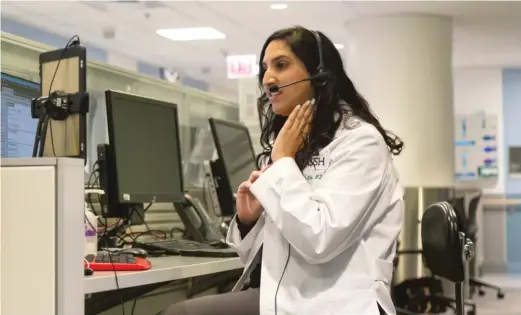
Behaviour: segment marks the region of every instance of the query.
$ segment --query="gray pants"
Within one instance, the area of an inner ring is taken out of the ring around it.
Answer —
[[[224,293],[225,294],[203,296],[203,297],[186,300],[172,305],[168,307],[156,315],[259,315],[259,289],[249,289],[244,291]]]

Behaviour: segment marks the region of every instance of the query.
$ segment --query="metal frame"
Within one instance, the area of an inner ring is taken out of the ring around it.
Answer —
[[[87,63],[87,52],[85,46],[72,46],[65,48],[41,53],[39,57],[39,68],[41,81],[43,77],[43,64],[54,62],[65,62],[64,60],[77,57],[78,59],[78,91],[67,91],[67,93],[86,93],[87,85]],[[87,152],[87,115],[85,114],[75,113],[66,119],[65,123],[66,125],[68,120],[74,120],[78,114],[79,135],[78,144],[79,155],[74,157],[84,159],[84,165],[86,162],[88,153]],[[47,133],[47,124],[53,124],[53,119],[48,119],[46,123],[39,124],[41,129],[40,151],[38,154],[39,157],[45,156],[45,152],[49,152],[46,141]],[[48,90],[44,91],[42,87],[40,88],[42,97],[47,96]],[[68,141],[66,134],[64,141]],[[51,139],[52,143],[56,139]]]

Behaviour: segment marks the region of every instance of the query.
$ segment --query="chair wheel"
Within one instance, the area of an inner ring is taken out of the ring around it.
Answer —
[[[503,299],[505,296],[503,292],[499,291],[497,294],[497,298],[499,299]]]
[[[485,295],[485,291],[481,290],[478,291],[479,296],[484,296]]]

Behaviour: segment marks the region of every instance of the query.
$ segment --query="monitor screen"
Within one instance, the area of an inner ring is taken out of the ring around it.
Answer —
[[[34,141],[38,120],[31,117],[31,99],[40,97],[40,84],[12,76],[1,72],[1,157],[16,158],[32,157]]]
[[[247,127],[241,124],[211,118],[210,122],[214,136],[214,139],[217,151],[226,171],[231,188],[233,194],[236,192],[240,184],[248,179],[252,171],[257,169],[254,153],[250,136]]]
[[[119,199],[120,203],[171,202],[183,200],[184,196],[182,174],[182,165],[180,149],[177,106],[173,104],[110,90],[106,92],[107,118],[110,143],[114,149]]]

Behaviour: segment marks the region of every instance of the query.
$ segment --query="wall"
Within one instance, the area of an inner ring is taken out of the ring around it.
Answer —
[[[475,113],[478,111],[484,111],[488,114],[497,115],[498,119],[498,136],[500,140],[498,144],[498,161],[503,160],[505,150],[502,144],[503,121],[502,96],[502,70],[499,68],[455,68],[453,72],[454,96],[454,115],[467,115]],[[501,163],[499,173],[497,180],[489,180],[480,182],[480,187],[484,188],[485,193],[496,194],[500,194],[504,193],[504,183],[505,173],[504,163]],[[475,186],[475,183],[470,184]]]
[[[521,146],[521,68],[510,68],[506,69],[496,68],[455,68],[454,73],[454,107],[455,115],[473,114],[477,111],[481,111],[498,116],[498,160],[501,161],[499,177],[495,180],[480,182],[480,186],[485,194],[495,194],[512,198],[519,198],[521,194],[521,180],[508,177],[508,146]],[[521,273],[521,249],[518,244],[521,239],[521,207],[517,206],[510,207],[487,207],[485,211],[482,239],[485,244],[485,271],[507,271],[513,273]]]
[[[502,73],[502,86],[503,92],[502,96],[504,117],[503,121],[504,127],[504,145],[505,151],[511,146],[521,146],[521,68],[516,69],[504,69]],[[521,240],[521,206],[509,207],[506,215],[507,225],[507,253],[508,271],[514,273],[521,273],[521,246],[519,245]],[[505,192],[509,198],[520,198],[521,194],[521,180],[510,178],[508,175],[504,177]],[[508,157],[505,153],[504,164],[507,165]]]

